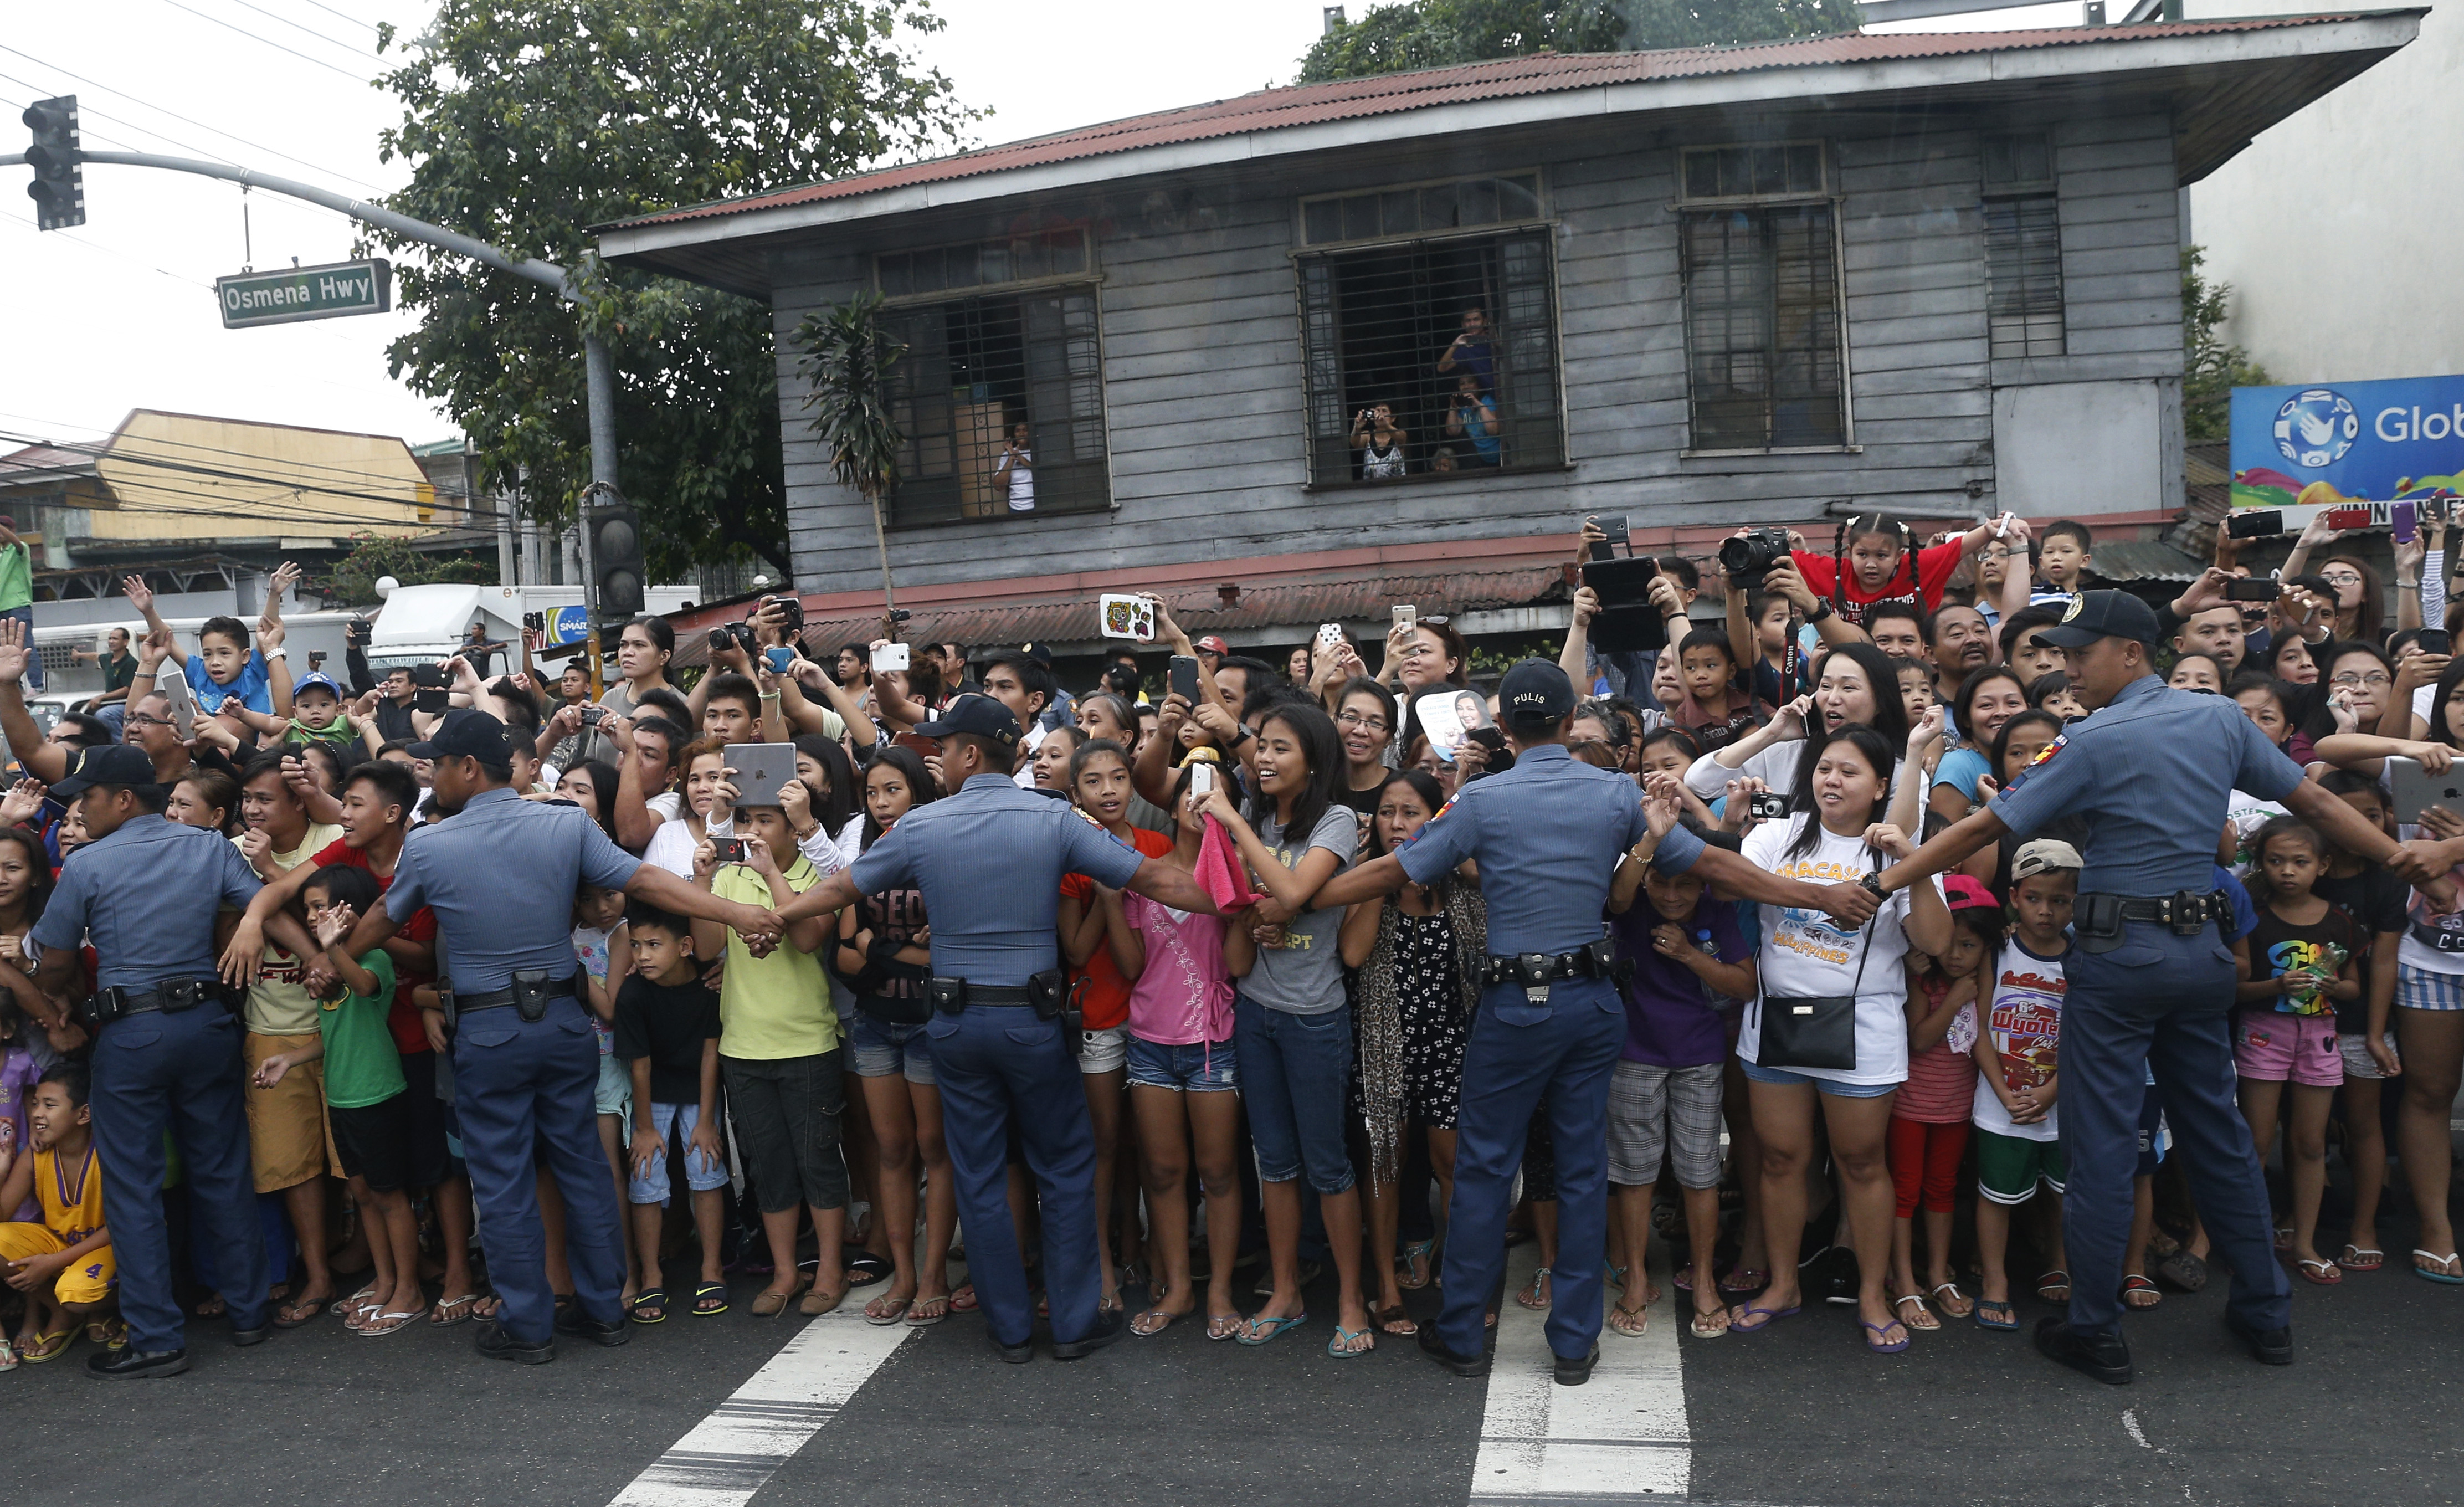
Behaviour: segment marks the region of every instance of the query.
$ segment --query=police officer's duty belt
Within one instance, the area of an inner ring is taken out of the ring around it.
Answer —
[[[117,986],[100,989],[93,996],[89,1007],[98,1027],[107,1025],[130,1015],[148,1012],[181,1013],[206,1003],[223,1004],[220,982],[213,979],[166,980],[142,990]]]
[[[2168,897],[2132,898],[2087,892],[2078,896],[2074,918],[2084,934],[2116,935],[2122,922],[2162,923],[2181,935],[2194,935],[2209,923],[2229,921],[2233,912],[2225,893],[2183,891]]]
[[[541,974],[526,970],[514,974],[514,985],[504,989],[473,993],[454,992],[452,1002],[456,1015],[466,1015],[475,1011],[507,1007],[518,1007],[525,1020],[535,1021],[541,1017],[548,1002],[558,998],[578,997],[579,975],[552,980]]]
[[[1604,939],[1579,950],[1554,956],[1535,953],[1489,957],[1481,981],[1487,986],[1508,982],[1528,987],[1541,986],[1569,978],[1610,978],[1617,964],[1612,944]]]
[[[1052,1019],[1062,1014],[1066,999],[1065,977],[1057,967],[1032,976],[1026,986],[995,986],[975,983],[961,978],[935,977],[926,980],[926,995],[933,1008],[946,1014],[957,1014],[969,1006],[1001,1007],[1033,1006],[1041,1019]]]

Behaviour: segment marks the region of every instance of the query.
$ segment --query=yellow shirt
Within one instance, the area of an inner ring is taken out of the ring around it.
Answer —
[[[36,1150],[33,1178],[44,1224],[70,1248],[105,1226],[101,1174],[96,1150],[90,1142],[86,1154],[76,1162],[67,1162],[52,1148]]]
[[[754,1060],[772,1060],[819,1054],[832,1050],[838,1043],[838,1020],[829,978],[819,956],[800,951],[784,942],[766,958],[756,959],[732,928],[728,934],[720,1005],[722,1055]],[[715,871],[712,893],[721,898],[765,908],[774,902],[768,886],[751,867],[731,863]],[[790,890],[800,894],[822,880],[811,861],[800,857],[782,875]]]
[[[245,1013],[247,1030],[257,1034],[292,1036],[315,1035],[319,1032],[319,1004],[302,984],[305,962],[269,941],[264,948],[263,964],[258,980],[252,986]],[[304,839],[296,849],[273,853],[274,862],[285,870],[296,867],[343,837],[341,826],[311,824]]]

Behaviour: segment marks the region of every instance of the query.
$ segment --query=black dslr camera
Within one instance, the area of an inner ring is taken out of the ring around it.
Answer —
[[[1768,570],[1791,556],[1792,546],[1787,531],[1765,526],[1724,541],[1720,546],[1719,559],[1724,573],[1731,580],[1749,588],[1758,587]]]
[[[753,631],[747,623],[737,622],[714,628],[709,631],[709,649],[713,656],[734,646],[750,654],[755,653],[757,648]]]

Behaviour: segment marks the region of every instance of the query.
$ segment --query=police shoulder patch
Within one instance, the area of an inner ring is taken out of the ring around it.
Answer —
[[[2060,621],[2067,623],[2077,618],[2083,608],[2085,592],[2081,591],[2073,594]]]

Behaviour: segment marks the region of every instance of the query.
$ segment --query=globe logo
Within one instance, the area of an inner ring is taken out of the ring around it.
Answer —
[[[2280,455],[2299,468],[2317,470],[2334,465],[2347,454],[2359,432],[2359,417],[2353,404],[2333,389],[2316,388],[2300,391],[2280,405],[2274,422],[2274,437]]]

